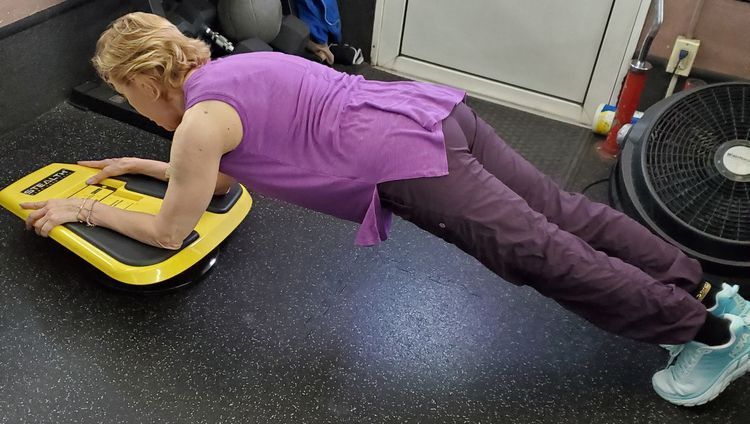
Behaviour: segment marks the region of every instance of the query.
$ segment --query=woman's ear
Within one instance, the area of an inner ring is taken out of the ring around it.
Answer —
[[[153,101],[158,100],[163,94],[161,89],[155,78],[148,76],[141,76],[139,79],[139,83],[144,91]]]

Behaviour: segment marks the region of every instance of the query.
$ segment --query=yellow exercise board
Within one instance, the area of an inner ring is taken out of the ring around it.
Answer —
[[[88,227],[84,224],[71,223],[58,226],[50,231],[50,237],[76,254],[114,280],[123,284],[142,287],[155,286],[175,278],[207,257],[242,221],[249,212],[252,205],[252,198],[243,186],[235,184],[225,196],[215,196],[192,233],[185,241],[180,250],[168,250],[149,246],[103,227]],[[145,176],[129,175],[106,179],[99,184],[91,185],[86,184],[87,179],[97,174],[100,170],[73,164],[54,163],[27,175],[0,191],[0,205],[25,220],[31,211],[22,209],[18,203],[62,198],[91,198],[111,206],[127,210],[155,214],[159,211],[168,184]]]

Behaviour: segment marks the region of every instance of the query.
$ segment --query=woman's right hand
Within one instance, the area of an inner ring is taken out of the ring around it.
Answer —
[[[139,158],[124,157],[122,158],[114,158],[92,161],[78,161],[77,164],[88,167],[101,169],[101,171],[87,180],[86,183],[90,185],[96,184],[107,178],[130,173],[138,173],[138,165]]]

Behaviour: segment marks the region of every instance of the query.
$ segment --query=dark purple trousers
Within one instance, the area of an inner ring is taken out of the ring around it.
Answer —
[[[701,281],[702,271],[699,264],[627,216],[603,204],[592,202],[581,194],[565,192],[505,143],[492,128],[462,102],[443,123],[449,169],[447,176],[394,181],[378,184],[381,203],[394,213],[462,249],[505,280],[518,285],[526,284],[604,330],[630,338],[652,343],[679,344],[692,340],[706,318],[706,308],[691,294]]]

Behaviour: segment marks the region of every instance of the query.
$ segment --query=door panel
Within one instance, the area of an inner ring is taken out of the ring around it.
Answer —
[[[401,55],[536,92],[581,104],[585,98],[615,0],[575,0],[559,1],[481,0],[460,1],[450,0],[409,0],[406,5],[401,48]]]

